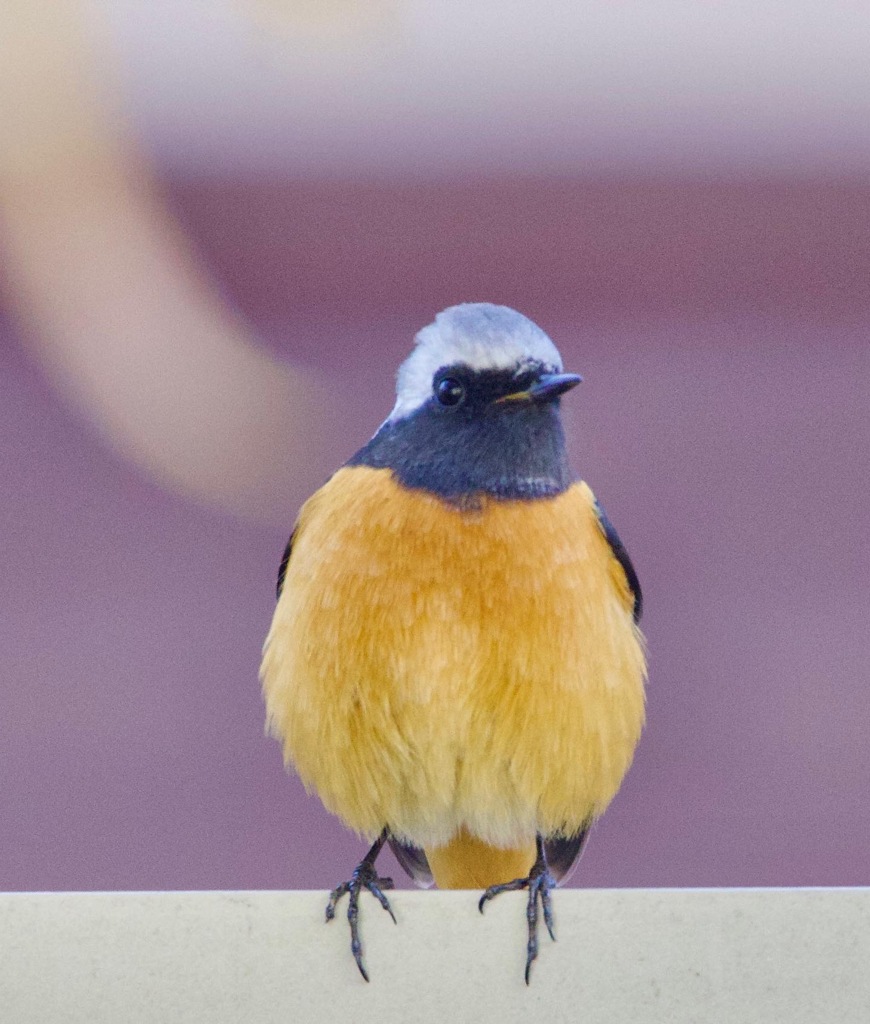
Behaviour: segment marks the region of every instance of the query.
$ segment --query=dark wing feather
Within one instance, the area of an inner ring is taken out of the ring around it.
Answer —
[[[279,567],[278,572],[276,591],[276,599],[280,597],[282,592],[288,564],[290,559],[294,539],[296,532],[295,528],[287,542]]]
[[[634,597],[634,605],[633,616],[636,623],[640,621],[643,608],[643,600],[642,593],[638,578],[629,556],[616,531],[602,507],[596,502],[595,509],[602,529],[615,557],[624,571],[630,589]]]
[[[433,884],[434,879],[424,851],[420,848],[403,842],[390,835],[389,844],[400,865],[419,887],[428,888]]]
[[[566,882],[572,873],[583,850],[591,828],[590,824],[581,828],[579,832],[572,836],[565,838],[552,838],[544,840],[545,856],[548,868],[558,884]]]

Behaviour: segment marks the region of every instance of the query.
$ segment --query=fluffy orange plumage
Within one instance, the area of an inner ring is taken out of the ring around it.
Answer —
[[[306,503],[300,514],[285,583],[266,643],[261,672],[270,731],[282,740],[285,758],[325,805],[350,827],[373,838],[387,825],[393,835],[426,849],[437,884],[457,888],[489,886],[526,871],[535,857],[534,836],[571,835],[605,810],[627,772],[644,721],[644,642],[632,618],[633,594],[600,526],[592,493],[582,482],[555,496],[529,501],[504,501],[484,496],[468,508],[398,484],[390,470],[356,466],[342,469]]]

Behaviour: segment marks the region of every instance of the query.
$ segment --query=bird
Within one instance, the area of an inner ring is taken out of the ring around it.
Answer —
[[[635,569],[616,531],[589,487],[570,467],[560,411],[561,399],[583,379],[565,371],[556,344],[534,322],[512,308],[488,303],[463,303],[444,310],[417,334],[410,354],[398,369],[395,407],[377,431],[302,507],[280,563],[275,608],[260,669],[268,732],[282,743],[285,762],[333,815],[373,844],[349,877],[331,892],[326,909],[327,922],[347,895],[352,956],[367,982],[359,922],[360,895],[368,891],[396,921],[387,895],[394,881],[379,876],[375,860],[388,843],[402,868],[421,886],[482,890],[480,910],[504,891],[527,890],[526,984],[538,953],[539,918],[555,939],[551,893],[570,873],[594,824],[614,797],[632,761],[645,720],[646,642],[639,628],[643,596]]]

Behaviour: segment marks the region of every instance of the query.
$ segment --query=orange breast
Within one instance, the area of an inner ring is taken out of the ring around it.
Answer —
[[[286,760],[348,826],[372,836],[385,826],[420,846],[444,847],[460,829],[492,846],[525,848],[535,833],[570,833],[606,808],[629,766],[643,724],[645,663],[642,638],[631,620],[632,596],[597,521],[591,490],[579,483],[557,497],[516,503],[485,499],[477,510],[460,510],[429,494],[398,487],[389,471],[358,467],[340,470],[302,509],[284,587],[266,644],[261,672],[270,730],[283,741]]]

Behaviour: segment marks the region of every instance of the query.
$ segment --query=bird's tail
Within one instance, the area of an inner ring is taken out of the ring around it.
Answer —
[[[534,839],[520,847],[507,849],[490,846],[461,828],[449,843],[441,847],[427,849],[426,854],[437,887],[448,889],[482,889],[528,875],[536,858],[536,848]]]

